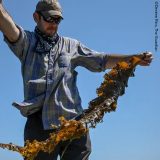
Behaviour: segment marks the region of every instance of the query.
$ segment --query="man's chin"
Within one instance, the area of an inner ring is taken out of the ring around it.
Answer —
[[[48,34],[49,33],[45,34],[49,37],[53,37],[55,35],[55,31],[54,33],[50,33]]]
[[[53,37],[54,36],[56,32],[54,31],[55,32],[51,31],[48,31],[47,33],[46,31],[46,35],[50,37]]]

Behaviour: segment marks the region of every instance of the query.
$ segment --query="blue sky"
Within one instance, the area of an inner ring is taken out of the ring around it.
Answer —
[[[126,90],[126,93],[123,97],[119,98],[117,111],[106,115],[103,123],[98,125],[96,129],[91,129],[92,149],[91,160],[143,160],[160,160],[160,109],[159,92],[160,88],[159,81],[159,74],[160,62],[159,58],[160,50],[160,45],[156,53],[154,48],[155,28],[154,24],[155,18],[155,0],[120,0],[122,1],[104,0],[99,1],[97,0],[67,0],[69,1],[60,0],[63,10],[64,19],[60,25],[59,30],[59,34],[65,36],[74,38],[79,40],[87,46],[99,52],[125,54],[133,54],[145,51],[151,51],[154,55],[154,60],[150,67],[137,67],[135,74],[136,76],[130,79],[129,86]],[[23,130],[26,119],[20,115],[19,111],[11,106],[12,101],[23,101],[23,89],[20,66],[20,62],[12,53],[4,42],[2,34],[0,32],[0,142],[5,143],[12,142],[19,145],[23,145]],[[4,0],[5,6],[17,24],[21,25],[25,29],[32,31],[35,25],[32,17],[37,1],[28,1],[16,0],[8,1]],[[96,97],[96,91],[103,79],[104,73],[92,73],[83,68],[78,68],[78,86],[84,108],[88,106],[89,101]],[[19,154],[5,150],[0,149],[0,159],[11,160],[23,160]],[[159,3],[158,13],[160,16],[160,1],[156,1]],[[158,33],[160,39],[160,30]],[[159,23],[159,31],[160,29],[160,21]]]

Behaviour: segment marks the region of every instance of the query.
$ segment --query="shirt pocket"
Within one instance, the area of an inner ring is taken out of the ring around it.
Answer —
[[[69,67],[70,65],[70,61],[71,59],[69,53],[68,54],[63,52],[61,53],[60,54],[60,55],[58,59],[58,65],[60,68],[65,67]]]

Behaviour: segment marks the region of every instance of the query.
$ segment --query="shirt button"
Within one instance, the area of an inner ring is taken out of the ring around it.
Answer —
[[[47,78],[48,76],[48,79],[52,80],[52,74],[48,74]]]

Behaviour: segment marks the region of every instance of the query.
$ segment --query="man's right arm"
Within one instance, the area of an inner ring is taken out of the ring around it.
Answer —
[[[10,42],[14,42],[13,43],[17,41],[20,35],[20,31],[16,25],[15,24],[11,17],[4,8],[2,2],[2,0],[0,0],[0,29]]]

